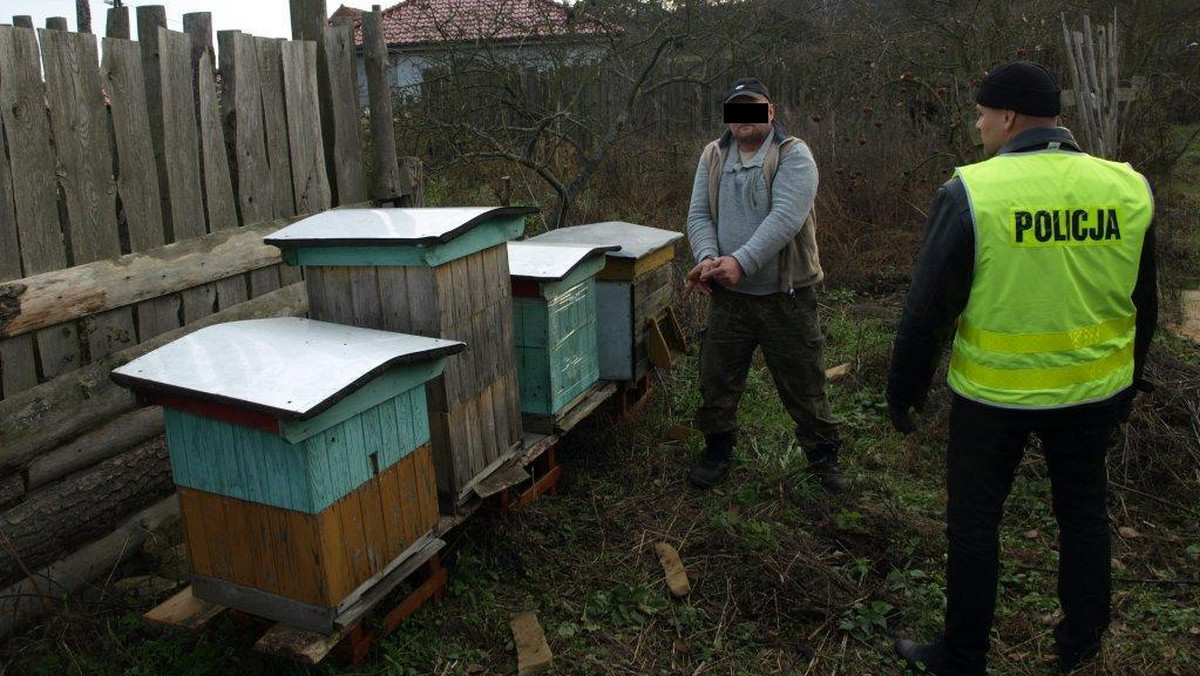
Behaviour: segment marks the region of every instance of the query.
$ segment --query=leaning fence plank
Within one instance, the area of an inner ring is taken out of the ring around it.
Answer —
[[[264,267],[280,264],[280,249],[262,242],[263,237],[299,219],[294,217],[241,228],[222,230],[202,237],[188,239],[149,251],[129,254],[116,259],[104,259],[87,264],[54,270],[8,282],[0,282],[0,295],[7,301],[0,308],[0,338],[8,338],[47,328],[82,317],[207,284]]]
[[[47,150],[50,146],[49,130],[45,112],[45,99],[36,34],[31,28],[0,27],[0,108],[12,171],[14,206],[24,274],[31,275],[65,268],[68,262],[63,244],[58,209],[53,157]],[[42,378],[48,379],[78,367],[80,363],[78,336],[73,323],[38,332],[36,337]]]
[[[12,190],[12,180],[7,151],[0,141],[0,282],[20,278],[22,274]],[[0,340],[0,399],[11,396],[37,384],[33,336],[22,336],[7,340]],[[4,135],[0,129],[0,139]]]
[[[273,198],[263,122],[261,87],[255,39],[251,35],[235,32],[227,38],[229,49],[221,49],[223,88],[223,112],[232,123],[237,171],[237,195],[242,225],[249,225],[269,220],[273,211]],[[278,269],[272,268],[250,274],[251,297],[279,288]]]
[[[95,37],[90,34],[55,30],[39,31],[56,160],[56,172],[68,227],[67,232],[74,265],[120,256],[121,250],[116,218],[116,193],[106,111],[102,92]],[[91,359],[101,358],[136,342],[132,313],[128,308],[89,316],[83,325]]]
[[[282,39],[255,37],[261,90],[267,157],[270,170],[272,201],[274,217],[283,217],[298,214],[293,193],[291,162],[289,154],[288,126],[285,111],[285,95],[282,56]]]
[[[162,86],[159,65],[160,59],[158,37],[158,29],[167,27],[165,8],[161,5],[147,5],[136,7],[136,17],[138,41],[142,52],[142,68],[145,86],[146,105],[150,115],[150,124],[151,136],[155,153],[155,164],[158,177],[164,228],[168,242],[174,240],[170,217],[169,196],[163,153],[163,127],[161,115],[162,105]]]
[[[389,63],[385,37],[383,33],[381,12],[377,9],[362,14],[362,41],[371,113],[370,124],[372,143],[372,166],[374,173],[373,198],[388,199],[396,197],[399,193],[398,165],[393,125],[392,92],[387,77]]]
[[[176,242],[203,236],[207,231],[203,198],[200,181],[199,141],[190,61],[191,41],[189,35],[159,28],[160,70],[160,81],[173,84],[162,91],[163,145],[169,192],[171,219]],[[182,292],[185,325],[213,312],[215,290],[210,284]]]
[[[118,161],[117,187],[125,215],[131,250],[138,252],[161,246],[166,242],[158,180],[146,101],[140,48],[138,44],[129,40],[108,38],[103,42],[103,79],[109,100]],[[179,326],[179,296],[173,295],[147,300],[137,306],[138,337],[143,341]]]
[[[198,66],[198,76],[200,104],[200,113],[205,194],[210,230],[215,231],[237,227],[238,223],[221,125],[218,101],[210,54],[202,54]],[[248,296],[246,280],[242,275],[222,280],[216,283],[218,307],[226,308],[246,300]]]
[[[331,201],[322,140],[317,85],[316,60],[316,45],[310,41],[292,41],[283,45],[283,66],[287,104],[287,124],[291,148],[292,176],[297,208],[300,213],[310,213],[330,209]]]
[[[367,199],[364,183],[357,61],[352,28],[349,21],[341,22],[335,20],[335,24],[324,31],[325,50],[328,64],[333,134],[332,146],[336,200],[338,204],[356,203]]]

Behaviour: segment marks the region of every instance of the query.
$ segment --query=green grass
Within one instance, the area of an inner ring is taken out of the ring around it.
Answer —
[[[542,499],[507,519],[480,513],[451,535],[445,559],[452,575],[445,600],[425,607],[374,648],[366,663],[356,668],[331,662],[313,670],[325,674],[513,674],[516,664],[508,622],[517,611],[536,610],[556,658],[551,674],[899,674],[889,648],[895,635],[931,639],[940,626],[944,583],[943,460],[945,392],[932,396],[922,431],[907,440],[888,430],[882,392],[893,326],[895,298],[873,298],[841,290],[822,296],[829,365],[851,362],[854,372],[829,387],[835,411],[846,420],[845,462],[856,488],[844,498],[827,496],[803,471],[805,462],[766,370],[755,366],[741,410],[742,433],[731,478],[716,490],[702,494],[686,484],[686,470],[701,450],[702,440],[673,441],[667,431],[689,423],[698,401],[695,359],[658,378],[651,408],[632,425],[585,424],[568,438],[560,454],[565,478],[559,495]],[[1140,536],[1114,539],[1116,619],[1102,661],[1085,674],[1192,674],[1200,672],[1200,615],[1195,600],[1200,584],[1200,530],[1194,466],[1183,480],[1138,493],[1114,490],[1111,511],[1115,527],[1133,526]],[[110,599],[102,603],[80,600],[69,613],[8,643],[1,657],[14,674],[303,674],[304,669],[253,653],[254,635],[223,620],[199,636],[172,636],[150,632],[139,617],[153,602]],[[1044,465],[1034,452],[1021,464],[1004,522],[1002,587],[992,653],[992,674],[1043,674],[1054,652],[1050,629],[1058,611],[1055,596],[1056,534]],[[677,546],[694,586],[684,601],[671,598],[651,547],[660,540]],[[1194,370],[1200,349],[1174,340],[1155,347]]]

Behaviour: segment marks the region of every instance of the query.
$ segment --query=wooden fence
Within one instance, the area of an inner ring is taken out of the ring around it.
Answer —
[[[351,26],[327,26],[322,3],[292,1],[293,25],[297,40],[263,38],[236,31],[219,32],[220,62],[215,64],[210,15],[185,15],[185,33],[167,30],[163,6],[137,7],[137,42],[131,41],[128,8],[110,10],[107,38],[55,28],[36,30],[22,16],[0,29],[0,299],[0,636],[14,628],[16,621],[107,570],[138,545],[145,530],[175,510],[160,409],[145,408],[107,378],[111,369],[197,328],[228,320],[304,314],[308,303],[298,270],[279,265],[279,251],[262,243],[262,236],[299,216],[341,205],[403,199],[412,161],[397,162],[387,88],[372,82],[371,109],[389,124],[374,124],[365,140]],[[383,50],[382,31],[366,51]],[[378,26],[378,12],[363,15],[368,25]],[[368,77],[384,77],[380,68],[368,69]]]

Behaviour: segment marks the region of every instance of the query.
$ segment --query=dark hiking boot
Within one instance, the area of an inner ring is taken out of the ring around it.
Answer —
[[[1066,649],[1060,645],[1059,648],[1058,671],[1062,673],[1070,673],[1083,666],[1097,656],[1100,651],[1100,644],[1099,643],[1084,649]]]
[[[826,491],[833,493],[841,493],[850,489],[851,483],[843,471],[834,455],[828,455],[820,459],[809,463],[809,470],[820,482]]]
[[[691,469],[690,476],[691,483],[698,488],[707,490],[712,488],[725,479],[729,471],[734,443],[734,432],[711,434],[705,437],[706,446],[704,454],[700,462]]]
[[[918,673],[936,676],[981,676],[986,674],[986,669],[974,670],[963,669],[949,665],[940,643],[922,644],[910,640],[900,639],[893,644],[896,654],[904,660],[909,670]]]

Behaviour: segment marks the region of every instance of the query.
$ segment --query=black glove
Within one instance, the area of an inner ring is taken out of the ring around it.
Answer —
[[[888,404],[888,411],[891,422],[894,429],[902,434],[909,435],[917,430],[917,424],[913,414],[914,407],[919,412],[921,408],[899,404],[889,401]]]
[[[1137,379],[1134,384],[1121,393],[1121,399],[1118,405],[1117,418],[1119,424],[1128,423],[1130,417],[1134,400],[1139,392],[1152,393],[1155,389],[1154,385],[1148,381],[1141,379]]]

